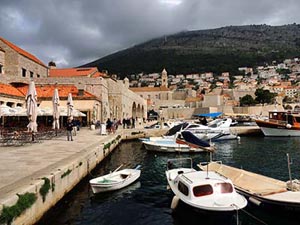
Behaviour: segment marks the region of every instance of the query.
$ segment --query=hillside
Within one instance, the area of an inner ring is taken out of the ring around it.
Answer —
[[[294,24],[289,25],[277,26],[260,25],[232,26],[206,30],[188,31],[155,39],[102,58],[80,67],[97,66],[100,71],[104,70],[108,70],[110,74],[118,74],[121,78],[129,74],[144,72],[146,73],[159,72],[165,67],[170,74],[209,72],[219,73],[223,71],[228,71],[232,74],[237,73],[237,67],[262,65],[264,63],[269,63],[274,60],[281,61],[286,58],[295,57],[300,56],[300,25]]]

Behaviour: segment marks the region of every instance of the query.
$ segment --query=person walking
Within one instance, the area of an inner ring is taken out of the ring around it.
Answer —
[[[67,141],[73,141],[72,133],[73,129],[73,123],[72,119],[68,119],[66,128],[67,130]]]

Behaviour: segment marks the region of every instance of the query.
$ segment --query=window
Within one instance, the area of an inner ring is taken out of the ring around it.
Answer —
[[[188,196],[188,191],[189,193],[188,187],[180,181],[179,180],[178,186],[178,190],[185,195]]]
[[[22,77],[26,77],[26,69],[22,68]]]
[[[37,74],[37,78],[40,78],[40,76],[41,75]]]
[[[199,197],[209,195],[213,193],[213,189],[211,185],[200,185],[202,186],[197,186],[193,188],[193,192],[195,196],[195,197]]]
[[[33,73],[34,72],[30,71],[30,77],[33,78]]]
[[[214,190],[215,188],[216,192],[221,193],[231,193],[233,192],[233,188],[231,184],[229,183],[218,183],[214,185]]]
[[[3,65],[0,64],[0,74],[4,73],[3,72]]]

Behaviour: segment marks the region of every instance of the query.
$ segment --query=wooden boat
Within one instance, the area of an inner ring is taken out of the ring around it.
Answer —
[[[297,188],[293,181],[288,187],[287,183],[282,181],[278,180],[254,173],[222,164],[217,162],[212,162],[205,166],[200,164],[198,165],[203,171],[207,170],[215,172],[227,178],[231,179],[237,191],[247,197],[249,201],[260,207],[273,210],[278,209],[280,212],[285,211],[300,211],[300,197],[299,184]],[[291,191],[296,190],[298,191]]]
[[[141,167],[139,166],[138,166],[134,169],[128,169],[118,170],[121,166],[114,171],[113,172],[106,175],[95,178],[89,181],[91,187],[94,194],[104,192],[112,191],[120,189],[125,187],[129,185],[135,181],[140,177],[141,172],[139,168]]]
[[[298,112],[284,111],[270,111],[269,114],[269,118],[266,120],[255,120],[256,124],[260,127],[265,136],[300,136],[300,115]]]
[[[175,209],[179,201],[180,200],[198,210],[210,212],[216,212],[231,213],[243,208],[247,205],[247,200],[241,195],[236,192],[231,180],[213,171],[205,172],[207,171],[197,171],[192,168],[192,160],[188,158],[181,159],[172,159],[168,160],[168,168],[165,173],[167,178],[168,184],[175,195],[172,201],[171,209]],[[175,168],[173,167],[175,163],[183,166],[183,160],[190,160],[190,166]]]

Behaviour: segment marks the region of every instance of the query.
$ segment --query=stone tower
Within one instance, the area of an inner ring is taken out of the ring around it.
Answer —
[[[168,87],[168,80],[167,71],[164,69],[163,69],[161,78],[162,80],[161,86],[164,87]]]

